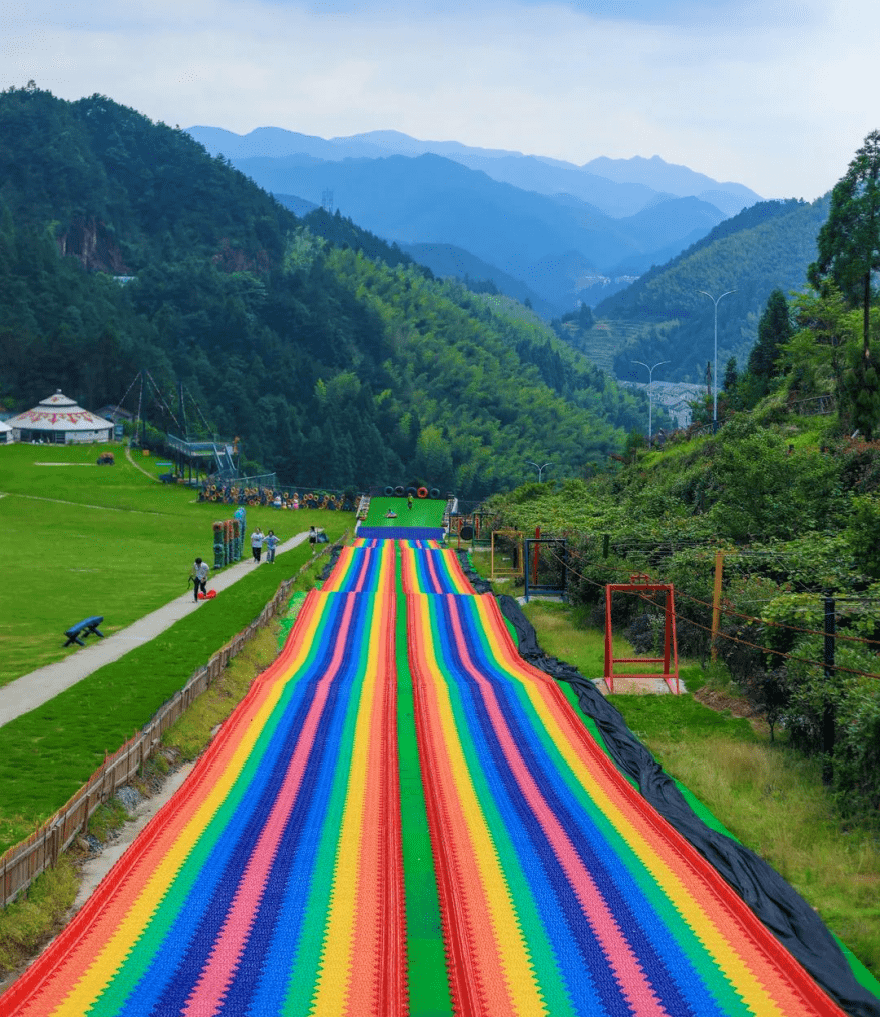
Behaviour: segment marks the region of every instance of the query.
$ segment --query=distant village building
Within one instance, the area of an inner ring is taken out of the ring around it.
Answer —
[[[43,400],[34,408],[9,419],[6,423],[13,429],[14,439],[23,442],[43,442],[62,444],[97,442],[107,442],[112,439],[114,427],[112,422],[78,406],[74,400],[64,395],[59,388],[55,394]]]
[[[0,420],[0,444],[10,443],[14,442],[14,432],[12,428],[2,420]]]

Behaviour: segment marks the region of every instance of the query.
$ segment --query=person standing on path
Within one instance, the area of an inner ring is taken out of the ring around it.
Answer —
[[[310,526],[308,539],[310,544],[314,547],[317,542],[317,533],[316,529],[314,525]]]
[[[258,525],[251,535],[251,543],[253,558],[255,563],[260,563],[261,559],[262,549],[265,537],[261,529]]]
[[[196,557],[194,563],[190,579],[193,583],[193,591],[194,601],[198,602],[200,592],[206,594],[206,583],[209,572],[209,566],[200,557]]]
[[[274,563],[276,548],[280,541],[279,537],[275,535],[273,530],[270,529],[264,541],[267,549],[267,563]]]

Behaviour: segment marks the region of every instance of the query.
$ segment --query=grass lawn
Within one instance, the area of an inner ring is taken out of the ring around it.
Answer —
[[[7,535],[0,549],[0,635],[1,685],[80,648],[62,648],[65,628],[91,614],[105,615],[103,630],[110,634],[187,591],[186,580],[196,554],[212,562],[212,521],[231,517],[233,506],[196,503],[194,492],[182,486],[158,484],[126,460],[123,450],[116,445],[116,466],[95,467],[96,447],[0,446],[0,519]],[[182,619],[151,643],[138,647],[35,710],[3,726],[0,762],[0,852],[19,841],[67,801],[110,753],[119,747],[221,647],[256,617],[281,583],[311,557],[312,547],[306,543],[278,557],[275,569],[255,569],[209,604]],[[286,539],[314,524],[324,527],[331,541],[354,526],[354,514],[312,510],[283,513],[268,507],[247,507],[249,531],[257,523]]]
[[[256,568],[216,599],[180,620],[155,639],[98,670],[38,708],[7,723],[2,730],[3,751],[0,755],[0,853],[20,841],[68,800],[102,763],[105,751],[115,751],[160,708],[213,653],[254,620],[274,594],[281,581],[293,575],[312,556],[311,546],[305,543],[277,558],[277,569]],[[332,540],[354,523],[351,514],[324,512],[327,534]]]
[[[104,615],[104,634],[113,633],[185,592],[192,561],[197,554],[212,564],[212,522],[233,517],[233,506],[196,502],[194,491],[181,485],[160,485],[127,460],[121,445],[111,446],[117,460],[113,467],[96,467],[97,446],[40,446],[16,445],[0,446],[0,525],[4,534],[0,558],[0,685],[79,650],[77,646],[63,648],[65,629],[89,615]],[[308,510],[283,513],[268,507],[247,507],[248,530],[258,522],[265,531],[272,527],[283,540],[316,524],[327,528],[327,518],[338,514]],[[137,457],[136,464],[151,473],[161,471],[154,458]],[[345,525],[353,525],[353,516],[344,515]]]

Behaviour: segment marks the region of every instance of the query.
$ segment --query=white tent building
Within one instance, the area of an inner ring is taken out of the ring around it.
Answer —
[[[13,430],[15,440],[23,442],[45,442],[61,444],[104,442],[112,440],[114,427],[113,423],[80,407],[60,390],[43,400],[34,408],[11,418],[6,422]]]
[[[0,444],[11,443],[14,441],[14,433],[12,428],[2,420],[0,420]]]

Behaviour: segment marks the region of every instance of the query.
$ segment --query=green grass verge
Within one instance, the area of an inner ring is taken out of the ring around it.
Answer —
[[[256,676],[273,662],[279,651],[277,634],[280,622],[276,619],[254,637],[223,671],[220,676],[163,735],[162,742],[163,746],[174,751],[182,760],[193,760],[207,747],[218,725],[228,718],[247,693]],[[161,754],[155,758],[163,758]]]
[[[214,600],[204,604],[149,643],[135,649],[117,661],[102,668],[43,705],[3,726],[3,752],[0,756],[0,852],[23,839],[70,798],[102,763],[105,751],[114,752],[222,646],[257,617],[282,580],[293,575],[311,556],[311,546],[305,543],[277,558],[277,568],[256,568]],[[320,520],[332,541],[353,525],[353,515],[326,511]]]
[[[117,464],[111,467],[95,467],[96,446],[0,446],[0,523],[5,537],[0,547],[0,685],[78,651],[79,646],[64,647],[64,630],[89,615],[104,615],[103,633],[113,634],[184,592],[192,561],[197,554],[213,564],[212,522],[233,517],[234,506],[197,502],[195,492],[183,486],[158,484],[127,460],[122,446],[112,446]],[[338,514],[325,511],[280,512],[269,507],[247,507],[248,530],[259,523],[265,531],[272,527],[284,540],[314,525],[324,526]],[[347,514],[345,526],[353,526],[353,517]],[[145,461],[155,468],[154,458]]]
[[[31,885],[26,895],[0,910],[0,977],[25,965],[60,928],[75,900],[79,884],[75,862],[69,855],[63,855],[55,868],[40,875]]]

